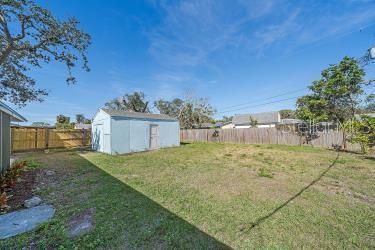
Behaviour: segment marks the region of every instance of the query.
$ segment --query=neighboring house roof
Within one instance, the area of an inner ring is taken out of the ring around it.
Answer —
[[[216,122],[215,125],[215,127],[219,128],[227,124],[232,123],[230,122],[225,123],[221,122]]]
[[[221,128],[225,128],[225,129],[229,128],[233,128],[236,126],[234,124],[230,122],[231,123],[226,123],[221,126]]]
[[[282,119],[281,122],[283,124],[289,125],[294,124],[298,124],[303,123],[303,121],[298,119]]]
[[[233,125],[231,121],[227,121],[229,122],[218,122],[214,125],[217,127],[221,127],[231,125]]]
[[[375,118],[375,113],[369,113],[365,114],[355,114],[355,118],[357,119],[361,119],[361,116],[368,116],[374,118]]]
[[[177,121],[177,119],[164,114],[159,114],[143,113],[137,112],[121,111],[117,110],[107,109],[102,108],[101,110],[111,116],[116,116],[133,118],[150,119],[166,120],[170,120]]]
[[[256,120],[258,124],[273,124],[280,123],[281,121],[279,112],[275,111],[277,112],[267,112],[251,114],[237,114],[233,117],[232,121],[234,125],[249,125],[250,123],[250,117],[251,117]]]
[[[74,128],[77,129],[91,129],[91,124],[87,124],[77,123],[79,124],[75,124]]]
[[[200,125],[196,125],[197,128],[211,128],[215,127],[215,124],[209,123],[203,123],[199,126]]]
[[[21,122],[25,122],[27,121],[26,118],[25,118],[17,112],[8,106],[4,103],[0,101],[0,110],[5,113],[9,114],[11,118],[11,121]]]

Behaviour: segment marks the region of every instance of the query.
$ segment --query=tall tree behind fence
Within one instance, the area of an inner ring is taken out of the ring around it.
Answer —
[[[51,148],[66,148],[83,147],[91,145],[91,130],[78,129],[74,130],[62,130],[46,128],[11,128],[11,148],[12,152],[16,152],[34,150],[41,150]]]
[[[302,136],[295,132],[286,133],[275,128],[249,128],[239,129],[199,129],[181,130],[180,135],[181,141],[202,142],[231,142],[236,143],[259,144],[270,144],[293,145],[308,145],[318,147],[333,148],[334,145],[342,145],[343,141],[343,133],[340,131],[331,130],[320,133],[318,133],[316,138],[309,142]],[[347,143],[347,150],[358,151],[360,147],[357,145]]]

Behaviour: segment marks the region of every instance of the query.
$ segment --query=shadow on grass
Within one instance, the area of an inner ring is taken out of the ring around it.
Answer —
[[[257,219],[252,223],[251,224],[250,229],[252,229],[258,226],[265,221],[271,217],[281,209],[288,205],[291,202],[300,196],[301,194],[312,186],[319,181],[322,177],[326,175],[326,174],[336,163],[339,157],[339,151],[336,151],[337,153],[336,157],[332,163],[316,178],[313,181],[303,188],[297,193],[286,201],[277,207],[269,213]],[[247,229],[245,227],[243,230]]]
[[[370,160],[375,161],[375,156],[366,156],[364,157],[366,160]]]
[[[63,166],[74,166],[74,172],[65,184],[56,188],[53,192],[65,196],[58,202],[54,202],[57,209],[57,214],[65,214],[61,217],[54,218],[62,225],[66,225],[67,220],[71,215],[89,208],[95,208],[95,229],[88,234],[73,240],[53,230],[53,222],[50,229],[39,231],[32,238],[41,239],[45,242],[51,242],[52,247],[64,246],[68,248],[75,246],[86,247],[105,247],[125,249],[131,248],[152,249],[156,248],[217,249],[230,249],[230,247],[217,240],[138,191],[103,170],[79,154],[84,152],[73,154],[66,152],[60,152],[55,155],[47,156],[53,158],[49,164],[54,166],[57,171],[64,173]],[[42,158],[43,154],[38,157]]]

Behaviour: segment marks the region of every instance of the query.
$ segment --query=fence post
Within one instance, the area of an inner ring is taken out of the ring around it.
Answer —
[[[49,128],[45,128],[45,141],[44,146],[45,144],[45,149],[48,149],[49,145]]]
[[[84,147],[86,143],[86,130],[84,129],[82,129],[82,146]]]
[[[39,129],[35,128],[35,138],[34,139],[35,141],[34,146],[36,150],[37,148],[38,144],[37,146],[38,138],[38,130]]]

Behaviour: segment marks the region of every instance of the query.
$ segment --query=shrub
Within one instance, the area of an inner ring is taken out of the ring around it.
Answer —
[[[0,195],[0,210],[1,208],[5,208],[7,207],[7,203],[8,197],[7,198],[6,192],[2,192]]]
[[[6,192],[5,193],[6,188],[13,187],[15,184],[17,179],[20,175],[21,171],[26,167],[27,163],[26,161],[17,161],[12,164],[12,165],[4,174],[0,176],[0,208],[6,208],[7,206],[7,202],[8,198]]]
[[[24,169],[26,166],[26,161],[17,161],[12,164],[12,165],[7,171],[4,176],[6,183],[9,186],[14,186],[16,180],[19,176],[23,168]]]
[[[29,169],[35,169],[41,167],[41,164],[38,162],[32,159],[27,159],[26,161],[25,159],[26,165],[26,167]]]
[[[349,135],[347,138],[348,141],[353,143],[357,143],[359,144],[361,148],[361,152],[364,154],[370,149],[375,146],[375,118],[369,116],[363,115],[359,118],[360,119],[350,121],[345,124],[345,129],[350,128],[349,131]]]

